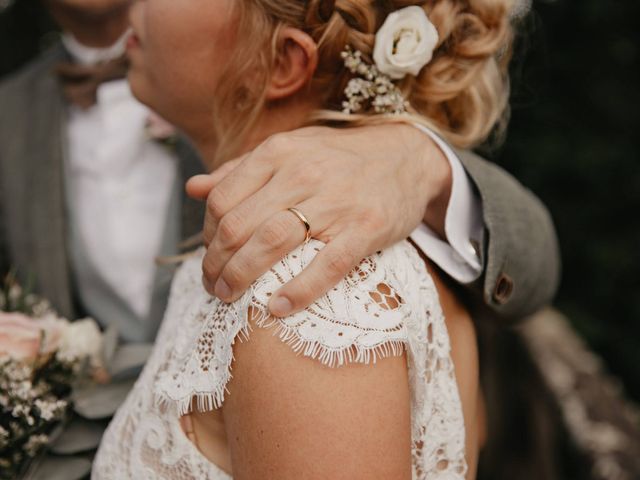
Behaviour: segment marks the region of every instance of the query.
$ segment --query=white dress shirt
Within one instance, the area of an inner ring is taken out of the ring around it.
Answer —
[[[97,275],[143,320],[149,313],[156,268],[154,260],[160,250],[170,198],[177,179],[177,161],[169,150],[150,138],[146,131],[146,124],[150,111],[133,97],[126,80],[117,80],[100,85],[97,94],[97,103],[86,111],[70,105],[67,128],[66,185],[68,192],[70,217]],[[113,47],[106,49],[86,48],[69,35],[65,35],[62,40],[70,54],[81,64],[91,64],[116,58],[124,53],[124,37]],[[81,278],[80,292],[99,287],[100,283]]]
[[[424,253],[445,272],[457,281],[464,284],[472,282],[480,276],[483,269],[482,249],[484,244],[484,233],[485,227],[483,218],[481,201],[472,184],[458,157],[448,144],[437,135],[427,128],[418,124],[413,125],[432,138],[445,155],[450,164],[452,172],[452,189],[445,219],[445,229],[446,239],[441,239],[433,230],[423,223],[411,234],[411,238]]]

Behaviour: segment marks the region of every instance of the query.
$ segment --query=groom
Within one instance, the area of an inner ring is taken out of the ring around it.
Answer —
[[[179,138],[169,146],[149,136],[146,127],[153,114],[133,98],[124,79],[123,59],[129,0],[46,0],[46,4],[63,31],[61,42],[0,84],[0,275],[15,267],[23,281],[35,280],[35,291],[48,299],[61,314],[70,318],[91,314],[104,326],[116,325],[125,340],[135,342],[152,341],[164,311],[172,269],[154,265],[155,257],[177,253],[179,242],[202,230],[203,206],[185,197],[182,184],[202,168],[186,140]],[[557,285],[559,261],[554,229],[543,205],[510,176],[469,153],[455,153],[435,136],[407,126],[392,125],[340,131],[340,146],[327,150],[326,142],[334,145],[335,131],[319,128],[281,135],[255,150],[234,172],[217,173],[195,196],[205,197],[213,183],[205,229],[209,252],[205,265],[207,287],[223,298],[235,297],[267,266],[239,261],[256,257],[275,261],[281,252],[268,242],[295,246],[299,230],[263,232],[269,211],[277,210],[291,188],[304,189],[315,212],[309,221],[335,231],[336,242],[362,245],[340,256],[324,256],[302,279],[317,286],[310,290],[300,281],[283,294],[284,306],[272,306],[277,314],[301,308],[313,300],[305,291],[329,289],[359,259],[407,235],[424,219],[417,237],[439,266],[457,281],[483,294],[484,301],[503,314],[517,317],[550,301]],[[261,166],[269,170],[270,183],[242,182],[254,191],[235,191],[233,177],[253,175]],[[261,211],[249,218],[238,215],[241,200],[264,192]],[[321,175],[300,177],[299,158],[313,161]],[[404,231],[390,231],[391,220],[400,217],[405,219]],[[257,243],[246,243],[252,231],[263,234]],[[371,172],[366,178],[353,176],[350,171]],[[317,157],[318,145],[328,155]],[[425,212],[427,192],[432,201]],[[329,194],[333,210],[326,209]]]
[[[61,315],[71,319],[86,315],[96,318],[103,326],[116,325],[122,337],[131,342],[152,341],[165,307],[171,275],[171,269],[155,267],[155,256],[176,254],[178,242],[198,232],[202,221],[201,206],[185,197],[183,185],[187,178],[201,171],[200,161],[183,138],[168,146],[166,138],[156,139],[146,130],[156,117],[133,97],[126,82],[125,36],[128,26],[129,0],[49,0],[45,3],[63,31],[61,42],[2,84],[0,91],[0,273],[14,267],[24,283],[34,280],[36,292],[47,298]]]

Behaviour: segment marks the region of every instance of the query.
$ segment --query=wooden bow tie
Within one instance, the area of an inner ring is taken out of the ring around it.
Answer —
[[[69,102],[83,109],[87,109],[94,105],[97,101],[97,89],[102,83],[125,78],[128,70],[128,61],[124,56],[117,59],[95,65],[88,66],[71,63],[60,63],[55,66],[54,71],[62,83],[64,95]]]

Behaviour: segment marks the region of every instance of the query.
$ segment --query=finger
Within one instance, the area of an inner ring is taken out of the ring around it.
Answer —
[[[207,198],[207,206],[203,234],[205,245],[209,245],[213,238],[218,227],[220,220],[237,205],[263,187],[271,178],[273,174],[273,168],[269,163],[255,160],[250,153],[212,189]]]
[[[285,211],[289,205],[297,205],[302,200],[294,190],[281,189],[276,182],[269,182],[268,184],[228,213],[221,219],[211,240],[207,246],[207,251],[203,263],[204,274],[208,285],[214,286],[218,280],[220,274],[227,263],[260,229],[269,229],[268,225],[273,217]],[[213,288],[206,288],[209,293],[214,294]],[[290,217],[297,218],[291,212],[287,212]],[[298,219],[301,229],[303,226]]]
[[[245,159],[247,155],[242,156],[227,162],[209,174],[202,174],[191,177],[186,184],[186,191],[188,196],[196,200],[205,200],[213,188],[218,184]]]
[[[227,175],[241,164],[251,153],[246,153],[236,158],[231,160],[224,163],[216,169],[209,174],[215,184],[220,183]]]
[[[233,301],[240,297],[253,282],[267,271],[287,254],[303,242],[306,236],[306,229],[298,217],[288,210],[284,210],[276,213],[261,225],[242,248],[235,252],[224,266],[220,275],[215,285],[214,294],[225,301]]]
[[[187,181],[185,187],[186,192],[189,197],[195,200],[206,200],[207,197],[216,184],[210,175],[202,174],[191,177]]]
[[[367,254],[360,248],[355,236],[345,232],[326,245],[306,268],[274,294],[270,300],[269,307],[272,314],[279,317],[290,315],[304,309],[345,278],[354,267],[359,264]]]

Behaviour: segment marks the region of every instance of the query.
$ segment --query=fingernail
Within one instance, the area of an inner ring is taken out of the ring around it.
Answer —
[[[287,298],[283,296],[277,296],[270,301],[269,308],[273,315],[279,317],[284,317],[288,315],[292,311],[293,307],[291,301]]]
[[[231,290],[227,283],[226,283],[222,277],[220,277],[217,282],[215,286],[215,295],[222,300],[225,300],[231,297]]]

